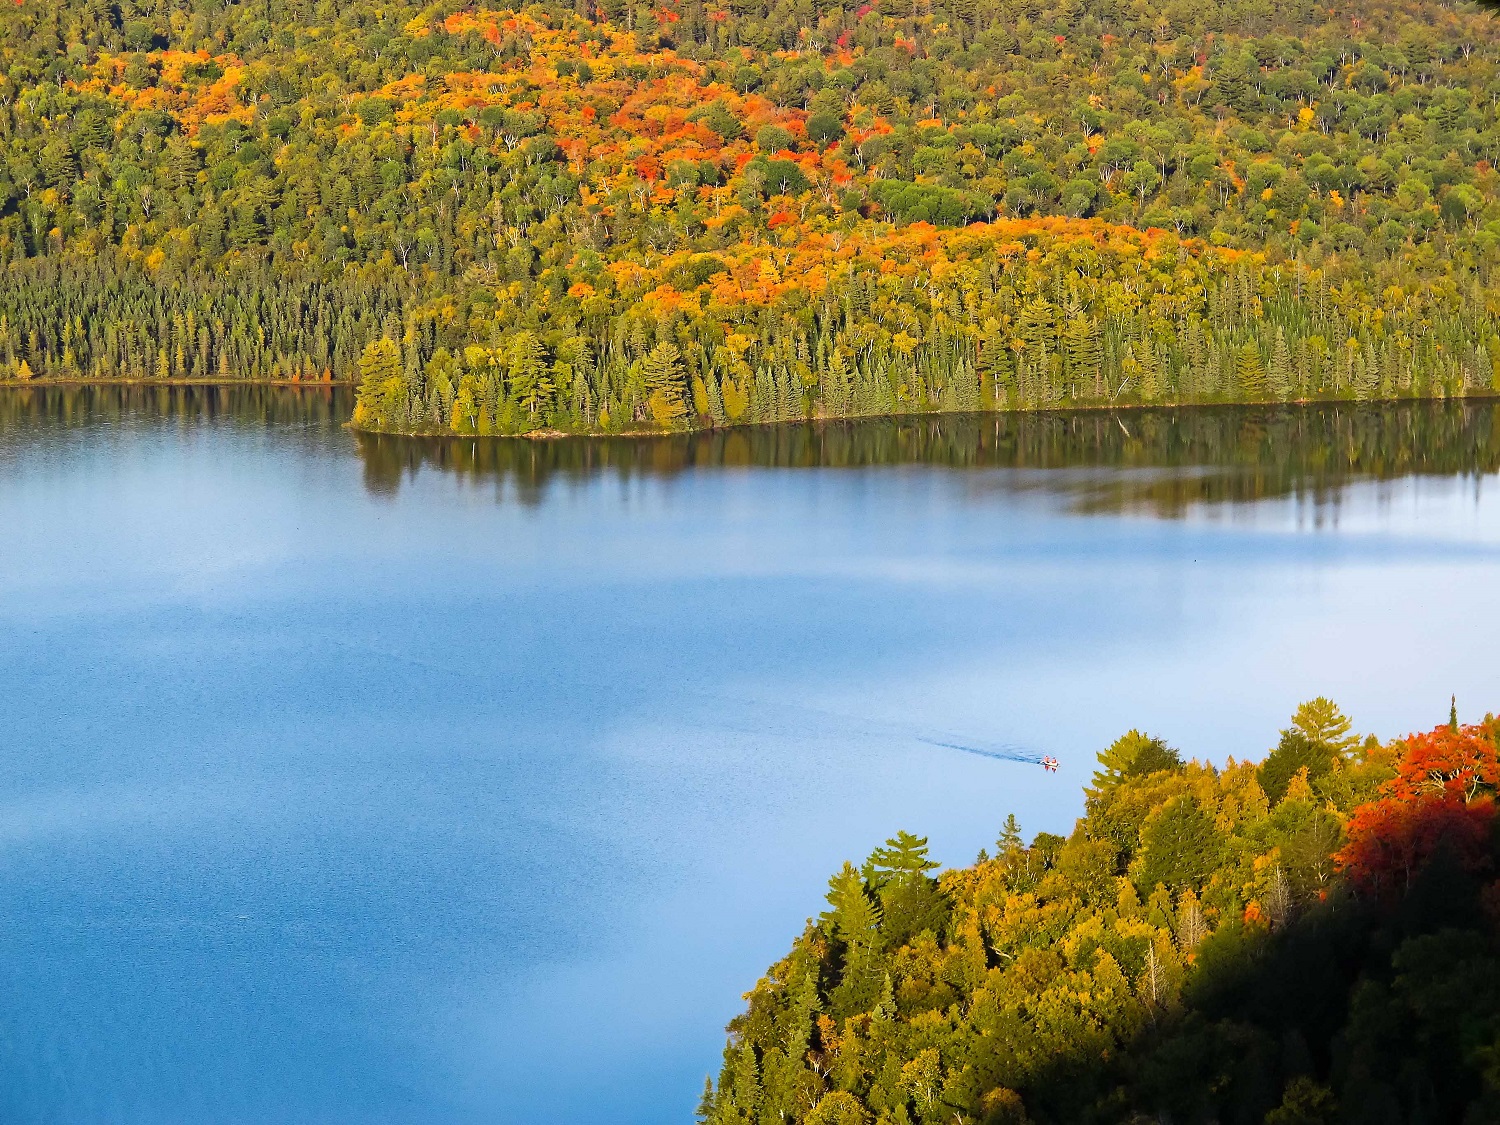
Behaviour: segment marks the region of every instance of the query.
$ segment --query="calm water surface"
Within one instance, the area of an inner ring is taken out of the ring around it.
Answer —
[[[1132,725],[1213,759],[1262,754],[1300,698],[1333,695],[1365,730],[1391,735],[1445,718],[1450,691],[1467,719],[1500,704],[1494,624],[1500,620],[1500,415],[1493,406],[1111,415],[774,430],[697,439],[546,444],[358,439],[339,427],[350,403],[326,391],[45,391],[0,395],[0,1118],[21,1122],[687,1122],[741,994],[817,910],[827,874],[902,826],[928,835],[943,862],[967,863],[1014,810],[1028,832],[1067,830],[1097,749]],[[937,734],[1057,754],[1059,775],[930,745]]]

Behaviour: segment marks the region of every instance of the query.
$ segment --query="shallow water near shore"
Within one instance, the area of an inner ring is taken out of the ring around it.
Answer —
[[[1098,749],[1133,725],[1213,760],[1264,754],[1299,699],[1329,694],[1365,729],[1390,736],[1446,718],[1450,692],[1467,720],[1495,706],[1494,622],[1500,619],[1500,407],[1481,403],[930,418],[598,441],[412,440],[344,430],[353,397],[343,388],[31,388],[0,393],[0,1116],[23,1122],[687,1122],[744,992],[821,906],[826,876],[901,827],[927,835],[944,864],[968,863],[1013,810],[1027,832],[1068,830]],[[1056,754],[1058,774],[934,745],[935,739]]]

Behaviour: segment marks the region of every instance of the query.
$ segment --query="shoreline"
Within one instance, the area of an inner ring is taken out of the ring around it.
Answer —
[[[838,417],[818,416],[772,421],[738,422],[727,425],[672,430],[650,429],[575,432],[547,429],[510,434],[463,434],[452,432],[379,430],[355,426],[351,420],[342,426],[353,433],[374,436],[442,441],[455,440],[510,440],[553,441],[565,439],[630,439],[696,436],[773,426],[796,426],[952,417],[1003,416],[1031,416],[1153,411],[1307,407],[1361,405],[1372,406],[1450,402],[1494,402],[1500,399],[1500,388],[1461,396],[1409,396],[1398,398],[1361,399],[1344,397],[1267,401],[1092,404],[1024,409],[953,411],[920,411]]]
[[[1457,396],[1405,396],[1398,398],[1308,398],[1280,401],[1168,402],[1091,403],[1022,409],[955,411],[918,411],[838,417],[818,416],[772,421],[737,422],[726,425],[676,429],[641,428],[616,431],[570,431],[548,428],[512,434],[462,434],[449,431],[395,431],[357,427],[351,419],[341,426],[352,433],[384,437],[441,441],[466,440],[519,440],[546,442],[574,439],[631,439],[685,437],[776,426],[797,426],[952,417],[1073,415],[1107,413],[1139,413],[1151,411],[1311,407],[1353,405],[1376,406],[1446,402],[1494,402],[1500,399],[1500,388]],[[108,387],[151,388],[281,388],[299,390],[358,389],[358,380],[180,379],[83,377],[75,378],[0,379],[0,390]]]
[[[179,379],[80,377],[61,379],[48,378],[16,379],[0,379],[0,389],[29,389],[59,387],[127,386],[136,387],[240,387],[267,386],[308,389],[357,388],[358,381],[337,380],[203,379]]]

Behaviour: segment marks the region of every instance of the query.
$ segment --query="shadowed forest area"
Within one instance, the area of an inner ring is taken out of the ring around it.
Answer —
[[[731,1024],[722,1073],[705,1091],[698,1119],[715,1124],[798,1121],[814,1125],[1149,1122],[1287,1125],[1484,1123],[1500,1119],[1500,848],[1495,813],[1498,721],[1446,725],[1387,743],[1355,736],[1335,705],[1322,698],[1303,704],[1264,762],[1186,763],[1165,742],[1133,730],[1104,751],[1071,836],[1039,835],[1026,844],[1014,815],[1006,820],[993,856],[982,853],[972,867],[935,873],[923,838],[903,832],[830,880],[826,909],[747,996],[748,1006]]]

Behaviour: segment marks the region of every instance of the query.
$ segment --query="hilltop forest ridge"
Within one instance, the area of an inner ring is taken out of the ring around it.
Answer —
[[[1445,397],[1492,393],[1500,386],[1500,328],[1491,277],[1500,249],[1500,60],[1492,17],[1468,4],[1286,1],[804,0],[580,0],[511,10],[364,0],[17,0],[0,6],[0,364],[8,378],[362,379],[356,426],[414,433],[625,432],[818,417],[1117,404]]]
[[[1188,763],[1162,741],[1132,730],[1101,754],[1081,818],[1068,838],[1042,832],[1027,846],[1014,815],[1005,822],[995,855],[934,877],[925,839],[904,832],[831,878],[824,912],[747,996],[748,1009],[732,1022],[720,1079],[706,1088],[698,1118],[707,1125],[1209,1125],[1483,1125],[1500,1119],[1500,848],[1496,814],[1500,721],[1446,726],[1388,743],[1353,737],[1348,719],[1321,697],[1303,705],[1264,762]]]

